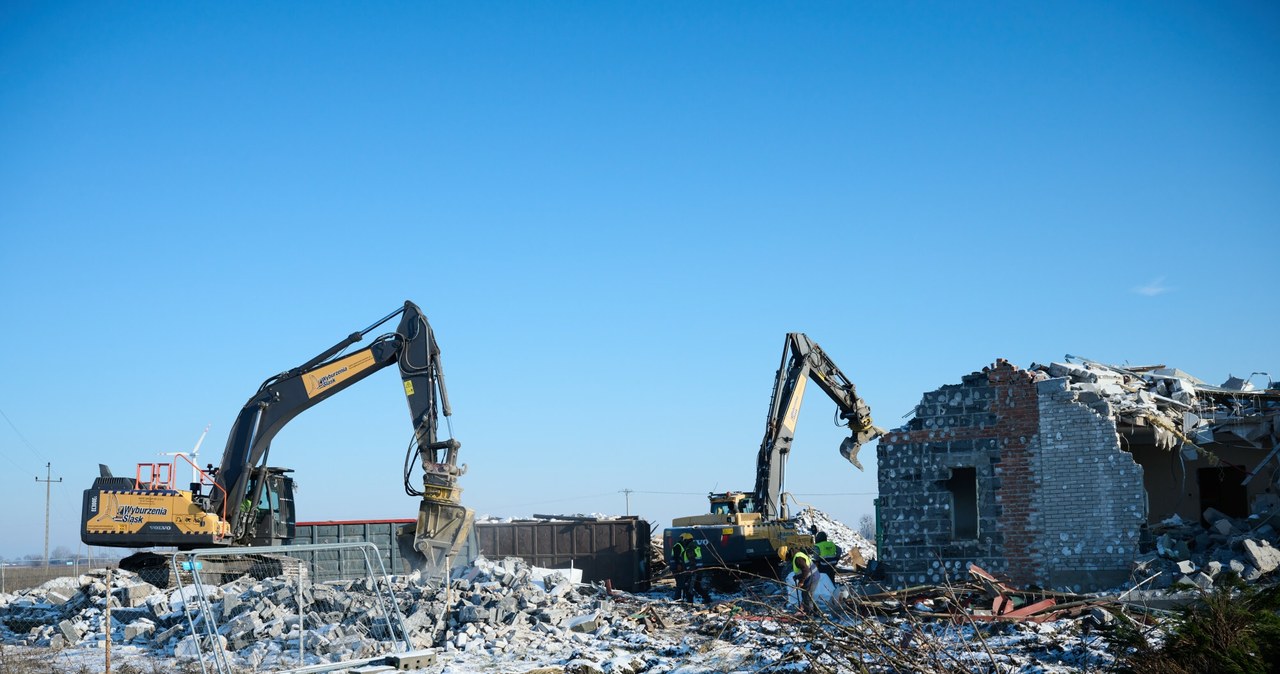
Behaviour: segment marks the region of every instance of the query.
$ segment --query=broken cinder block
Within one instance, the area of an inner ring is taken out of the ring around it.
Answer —
[[[1242,544],[1247,558],[1258,571],[1260,575],[1265,575],[1270,573],[1280,566],[1280,550],[1275,549],[1265,540],[1259,542],[1247,538]]]

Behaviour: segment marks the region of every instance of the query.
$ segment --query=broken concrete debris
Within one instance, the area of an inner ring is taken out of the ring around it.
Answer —
[[[606,589],[590,585],[575,585],[565,573],[534,569],[515,557],[493,562],[482,558],[457,572],[446,588],[425,584],[414,574],[391,581],[410,644],[415,648],[437,647],[443,654],[550,656],[566,648],[579,649],[593,643],[644,641],[646,621],[629,617],[634,607],[621,607]],[[260,669],[297,664],[299,638],[310,663],[341,662],[394,651],[391,629],[373,608],[372,591],[365,580],[309,584],[299,595],[295,579],[242,579],[206,591],[218,628],[220,645],[238,665]],[[100,646],[105,640],[108,594],[103,571],[60,580],[18,595],[0,595],[0,633],[7,643],[60,648]],[[110,593],[112,642],[139,646],[160,657],[190,658],[198,655],[197,637],[191,635],[183,605],[194,598],[195,586],[162,592],[127,572],[115,571]],[[300,621],[297,598],[303,598],[304,620]]]
[[[1229,572],[1247,582],[1255,582],[1270,577],[1280,566],[1280,550],[1274,546],[1280,542],[1280,534],[1272,524],[1263,524],[1258,516],[1243,519],[1231,518],[1216,512],[1208,512],[1205,517],[1214,523],[1207,527],[1199,523],[1185,521],[1175,516],[1153,526],[1154,549],[1136,558],[1133,564],[1134,576],[1147,577],[1159,574],[1150,584],[1149,588],[1158,589],[1181,585],[1209,588],[1222,572]]]
[[[838,646],[840,633],[866,632],[894,643],[909,634],[917,647],[949,650],[989,658],[965,628],[942,625],[926,633],[912,627],[919,619],[908,613],[866,610],[866,598],[846,586],[830,606],[832,626],[785,611],[782,588],[764,582],[739,595],[718,595],[718,603],[705,608],[668,601],[670,589],[649,595],[613,592],[597,585],[575,584],[556,572],[535,581],[536,572],[518,559],[482,560],[457,572],[447,587],[424,585],[411,576],[394,579],[394,589],[412,647],[432,656],[408,661],[424,667],[433,657],[452,671],[526,672],[536,665],[556,673],[743,672],[782,667],[803,669],[805,661],[829,663],[832,671],[852,671],[823,649]],[[309,664],[356,661],[386,654],[387,625],[367,610],[370,590],[361,580],[308,584],[299,596],[295,578],[231,581],[208,594],[220,630],[215,648],[224,648],[234,667],[256,672],[296,667],[300,637]],[[101,653],[106,631],[104,609],[110,600],[112,642],[154,660],[180,660],[210,649],[191,635],[180,607],[193,598],[177,590],[159,591],[126,572],[115,571],[109,594],[103,573],[92,573],[15,595],[0,595],[0,635],[6,644],[61,647],[63,652]],[[1072,660],[1095,668],[1107,662],[1099,647],[1082,647],[1067,620],[1028,627],[1003,625],[993,637],[1009,641],[997,657],[1006,664]],[[870,650],[865,656],[868,671],[893,670]],[[299,631],[296,597],[304,597],[306,632]],[[65,602],[56,605],[47,600],[51,591],[65,592],[78,587]],[[829,641],[820,637],[822,629],[835,629]],[[125,597],[139,605],[124,608]]]

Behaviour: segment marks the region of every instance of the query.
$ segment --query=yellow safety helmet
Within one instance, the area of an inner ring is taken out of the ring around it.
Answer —
[[[784,545],[779,547],[778,551],[778,555],[780,559],[785,561],[788,557],[789,550],[788,546]]]
[[[681,534],[680,538],[682,539],[680,540],[692,540],[693,538],[692,534],[687,532],[682,534]]]

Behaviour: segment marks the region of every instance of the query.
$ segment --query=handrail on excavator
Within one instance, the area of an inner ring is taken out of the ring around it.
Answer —
[[[174,490],[173,476],[175,467],[170,463],[138,463],[135,474],[134,489],[141,490]],[[143,478],[144,468],[147,470],[148,479]]]
[[[226,490],[210,475],[193,462],[189,457],[184,454],[176,454],[175,457],[180,457],[190,465],[200,477],[199,483],[203,485],[207,482],[221,492],[224,498],[220,499],[221,505],[221,511],[220,515],[221,521],[226,522]]]
[[[135,474],[134,489],[143,490],[164,490],[177,491],[175,483],[176,469],[176,460],[166,463],[138,463]],[[176,454],[174,459],[179,458],[185,461],[195,470],[199,477],[199,485],[208,484],[222,492],[221,507],[221,520],[226,522],[226,489],[216,482],[213,477],[183,454]],[[142,478],[145,470],[149,479]]]

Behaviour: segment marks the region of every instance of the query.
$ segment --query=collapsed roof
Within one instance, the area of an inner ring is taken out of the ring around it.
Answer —
[[[1171,450],[1181,447],[1211,458],[1216,456],[1204,446],[1216,443],[1243,444],[1261,450],[1273,450],[1262,463],[1267,463],[1280,448],[1280,384],[1272,381],[1266,373],[1255,372],[1246,380],[1232,376],[1220,386],[1213,386],[1183,371],[1162,365],[1142,366],[1114,366],[1067,354],[1065,361],[1041,365],[1033,364],[1029,369],[1038,379],[1065,378],[1079,400],[1100,415],[1114,419],[1119,427],[1150,427],[1158,448]],[[1268,377],[1267,389],[1258,389],[1250,381],[1258,374]]]

